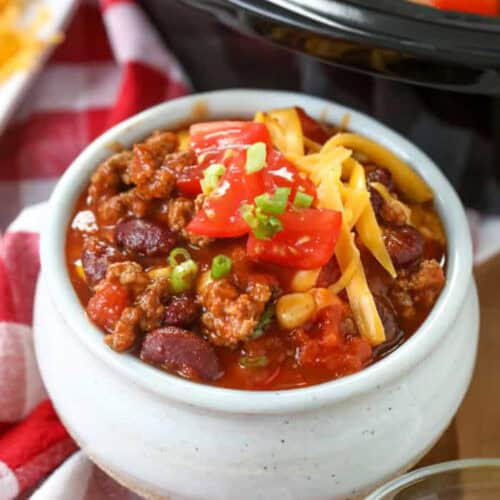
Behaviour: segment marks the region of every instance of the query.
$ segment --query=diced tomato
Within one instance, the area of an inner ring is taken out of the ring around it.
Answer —
[[[263,171],[265,187],[268,192],[273,193],[276,187],[289,187],[292,189],[289,199],[292,203],[296,193],[299,188],[303,192],[316,198],[316,189],[313,183],[306,174],[301,172],[277,150],[268,151],[267,160],[267,167]]]
[[[263,142],[271,149],[271,139],[266,126],[260,123],[239,121],[219,121],[194,124],[190,128],[190,136],[191,146],[198,155],[205,155],[197,165],[184,168],[177,178],[177,187],[183,194],[194,195],[202,192],[200,182],[203,177],[203,172],[210,164],[222,162],[223,152],[228,149],[241,150],[257,142]]]
[[[246,152],[240,151],[225,160],[226,171],[218,186],[206,199],[201,210],[196,215],[187,227],[187,230],[195,234],[220,238],[241,236],[249,232],[249,227],[242,217],[240,211],[242,203],[253,202],[254,198],[264,192],[264,183],[260,171],[252,174],[247,174],[245,170]]]
[[[176,185],[180,192],[187,195],[196,195],[202,192],[200,181],[203,177],[203,170],[207,167],[203,165],[197,164],[198,165],[187,166],[183,168],[181,172],[177,176]]]
[[[329,261],[333,254],[341,225],[341,214],[335,211],[310,208],[287,212],[279,217],[283,225],[283,230],[277,233],[269,240],[256,239],[251,232],[247,244],[247,252],[250,258],[257,261],[266,262],[299,269],[314,269],[322,266]]]
[[[255,122],[235,121],[219,121],[194,124],[190,128],[190,136],[191,146],[197,154],[207,151],[221,149],[239,149],[258,142],[263,142],[270,147],[271,145],[271,139],[267,128],[264,124]]]
[[[499,6],[497,0],[433,0],[433,5],[437,8],[445,10],[452,10],[476,14],[494,16],[499,15]]]
[[[99,326],[110,332],[113,331],[115,325],[124,309],[129,305],[130,299],[127,290],[121,285],[117,283],[105,283],[104,286],[100,287],[90,299],[87,306],[87,312],[90,319]]]
[[[330,137],[330,135],[323,125],[318,122],[309,116],[302,108],[296,107],[297,112],[302,126],[303,135],[308,138],[320,144],[324,144]]]

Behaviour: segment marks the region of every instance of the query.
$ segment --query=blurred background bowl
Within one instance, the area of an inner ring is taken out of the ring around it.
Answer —
[[[471,459],[448,462],[420,469],[400,477],[385,485],[369,496],[366,500],[497,500],[500,496],[500,459]]]

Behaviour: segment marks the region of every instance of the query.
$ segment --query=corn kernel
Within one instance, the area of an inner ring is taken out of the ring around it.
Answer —
[[[321,269],[315,269],[313,270],[301,270],[296,272],[293,277],[291,283],[291,287],[292,291],[297,292],[304,292],[308,291],[314,287],[319,276]]]
[[[336,304],[341,303],[340,299],[327,288],[314,288],[309,291],[309,294],[313,297],[315,304],[316,308],[316,312],[318,312],[322,309]]]
[[[146,273],[150,279],[156,280],[164,278],[168,279],[170,275],[172,269],[168,266],[164,267],[161,267],[152,269]]]
[[[307,293],[295,293],[282,296],[278,301],[276,307],[276,317],[281,327],[291,330],[292,329],[301,326],[313,317],[316,311],[316,307],[314,299],[312,295]]]
[[[86,281],[86,277],[84,269],[82,264],[80,260],[79,259],[76,263],[75,261],[75,270],[76,274],[81,280]]]

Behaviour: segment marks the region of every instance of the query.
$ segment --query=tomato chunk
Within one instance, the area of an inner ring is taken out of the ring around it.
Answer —
[[[321,267],[328,262],[333,255],[341,224],[341,214],[335,211],[320,209],[304,209],[297,211],[289,211],[279,217],[283,226],[283,230],[277,233],[269,240],[256,239],[254,235],[250,233],[247,245],[247,252],[250,258],[257,261],[272,263],[293,268],[304,269],[313,269]]]
[[[320,144],[324,144],[330,137],[330,135],[325,127],[315,120],[308,115],[302,108],[296,107],[297,112],[302,126],[303,135],[308,138]]]
[[[206,199],[202,208],[188,225],[187,230],[193,233],[210,237],[217,237],[221,238],[241,236],[249,232],[249,226],[243,219],[240,211],[242,203],[253,202],[254,198],[265,191],[261,172],[247,174],[245,170],[246,152],[240,151],[225,160],[226,170],[218,186]]]
[[[177,187],[183,194],[194,195],[202,192],[200,182],[203,177],[203,172],[210,164],[220,162],[224,156],[220,153],[230,149],[241,150],[257,142],[264,142],[270,150],[271,146],[270,136],[266,126],[260,123],[240,121],[220,121],[195,124],[190,127],[190,144],[197,155],[205,155],[197,165],[184,168],[177,178]]]
[[[187,195],[196,195],[202,192],[200,181],[202,180],[203,176],[203,171],[206,167],[204,165],[196,164],[198,165],[187,166],[183,168],[181,172],[177,174],[177,178],[176,185],[180,192]]]
[[[267,191],[271,193],[278,187],[290,187],[291,189],[289,200],[293,202],[297,189],[316,198],[316,189],[313,183],[306,174],[301,172],[277,150],[271,150],[267,156],[267,162],[268,166],[263,170],[264,182]]]
[[[496,0],[434,0],[433,4],[437,8],[445,10],[452,10],[476,14],[494,16],[499,15],[499,6]]]
[[[190,127],[190,136],[191,146],[197,154],[216,149],[239,149],[258,142],[264,142],[267,146],[271,147],[271,139],[267,127],[263,124],[255,122],[235,121],[220,121],[214,122],[198,123]]]
[[[110,332],[112,332],[116,323],[120,317],[122,312],[130,304],[130,299],[127,290],[121,285],[117,283],[109,283],[109,282],[98,288],[94,296],[91,297],[87,306],[87,312],[90,319],[99,326]]]

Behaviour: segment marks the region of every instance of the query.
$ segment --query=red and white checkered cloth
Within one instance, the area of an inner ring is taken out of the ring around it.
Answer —
[[[55,52],[8,129],[0,138],[0,228],[5,227],[24,207],[47,198],[59,176],[90,141],[114,124],[147,107],[187,93],[190,89],[188,81],[176,59],[169,52],[138,5],[132,0],[87,0],[80,3],[68,28],[66,40]],[[40,209],[36,207],[23,213],[0,238],[0,500],[9,500],[29,490],[73,453],[77,448],[57,418],[44,390],[34,357],[31,326],[34,288],[39,268],[37,222],[40,218]],[[68,490],[66,495],[58,498],[110,498],[106,488],[96,488],[90,480],[80,488],[88,488],[88,495]]]
[[[81,1],[67,32],[66,41],[56,51],[10,126],[0,138],[0,229],[27,206],[46,199],[58,178],[80,151],[94,138],[115,123],[153,104],[185,94],[190,90],[188,81],[179,65],[160,39],[137,4],[132,0]],[[38,500],[74,500],[131,499],[135,497],[94,468],[80,452],[67,460],[78,449],[56,416],[44,390],[34,358],[31,327],[34,289],[39,267],[37,225],[44,207],[39,205],[24,209],[0,239],[0,500],[9,500],[19,495],[25,497],[32,488],[65,461],[32,497]],[[472,212],[471,218],[477,258],[484,259],[500,250],[500,223],[497,218],[485,219]]]

